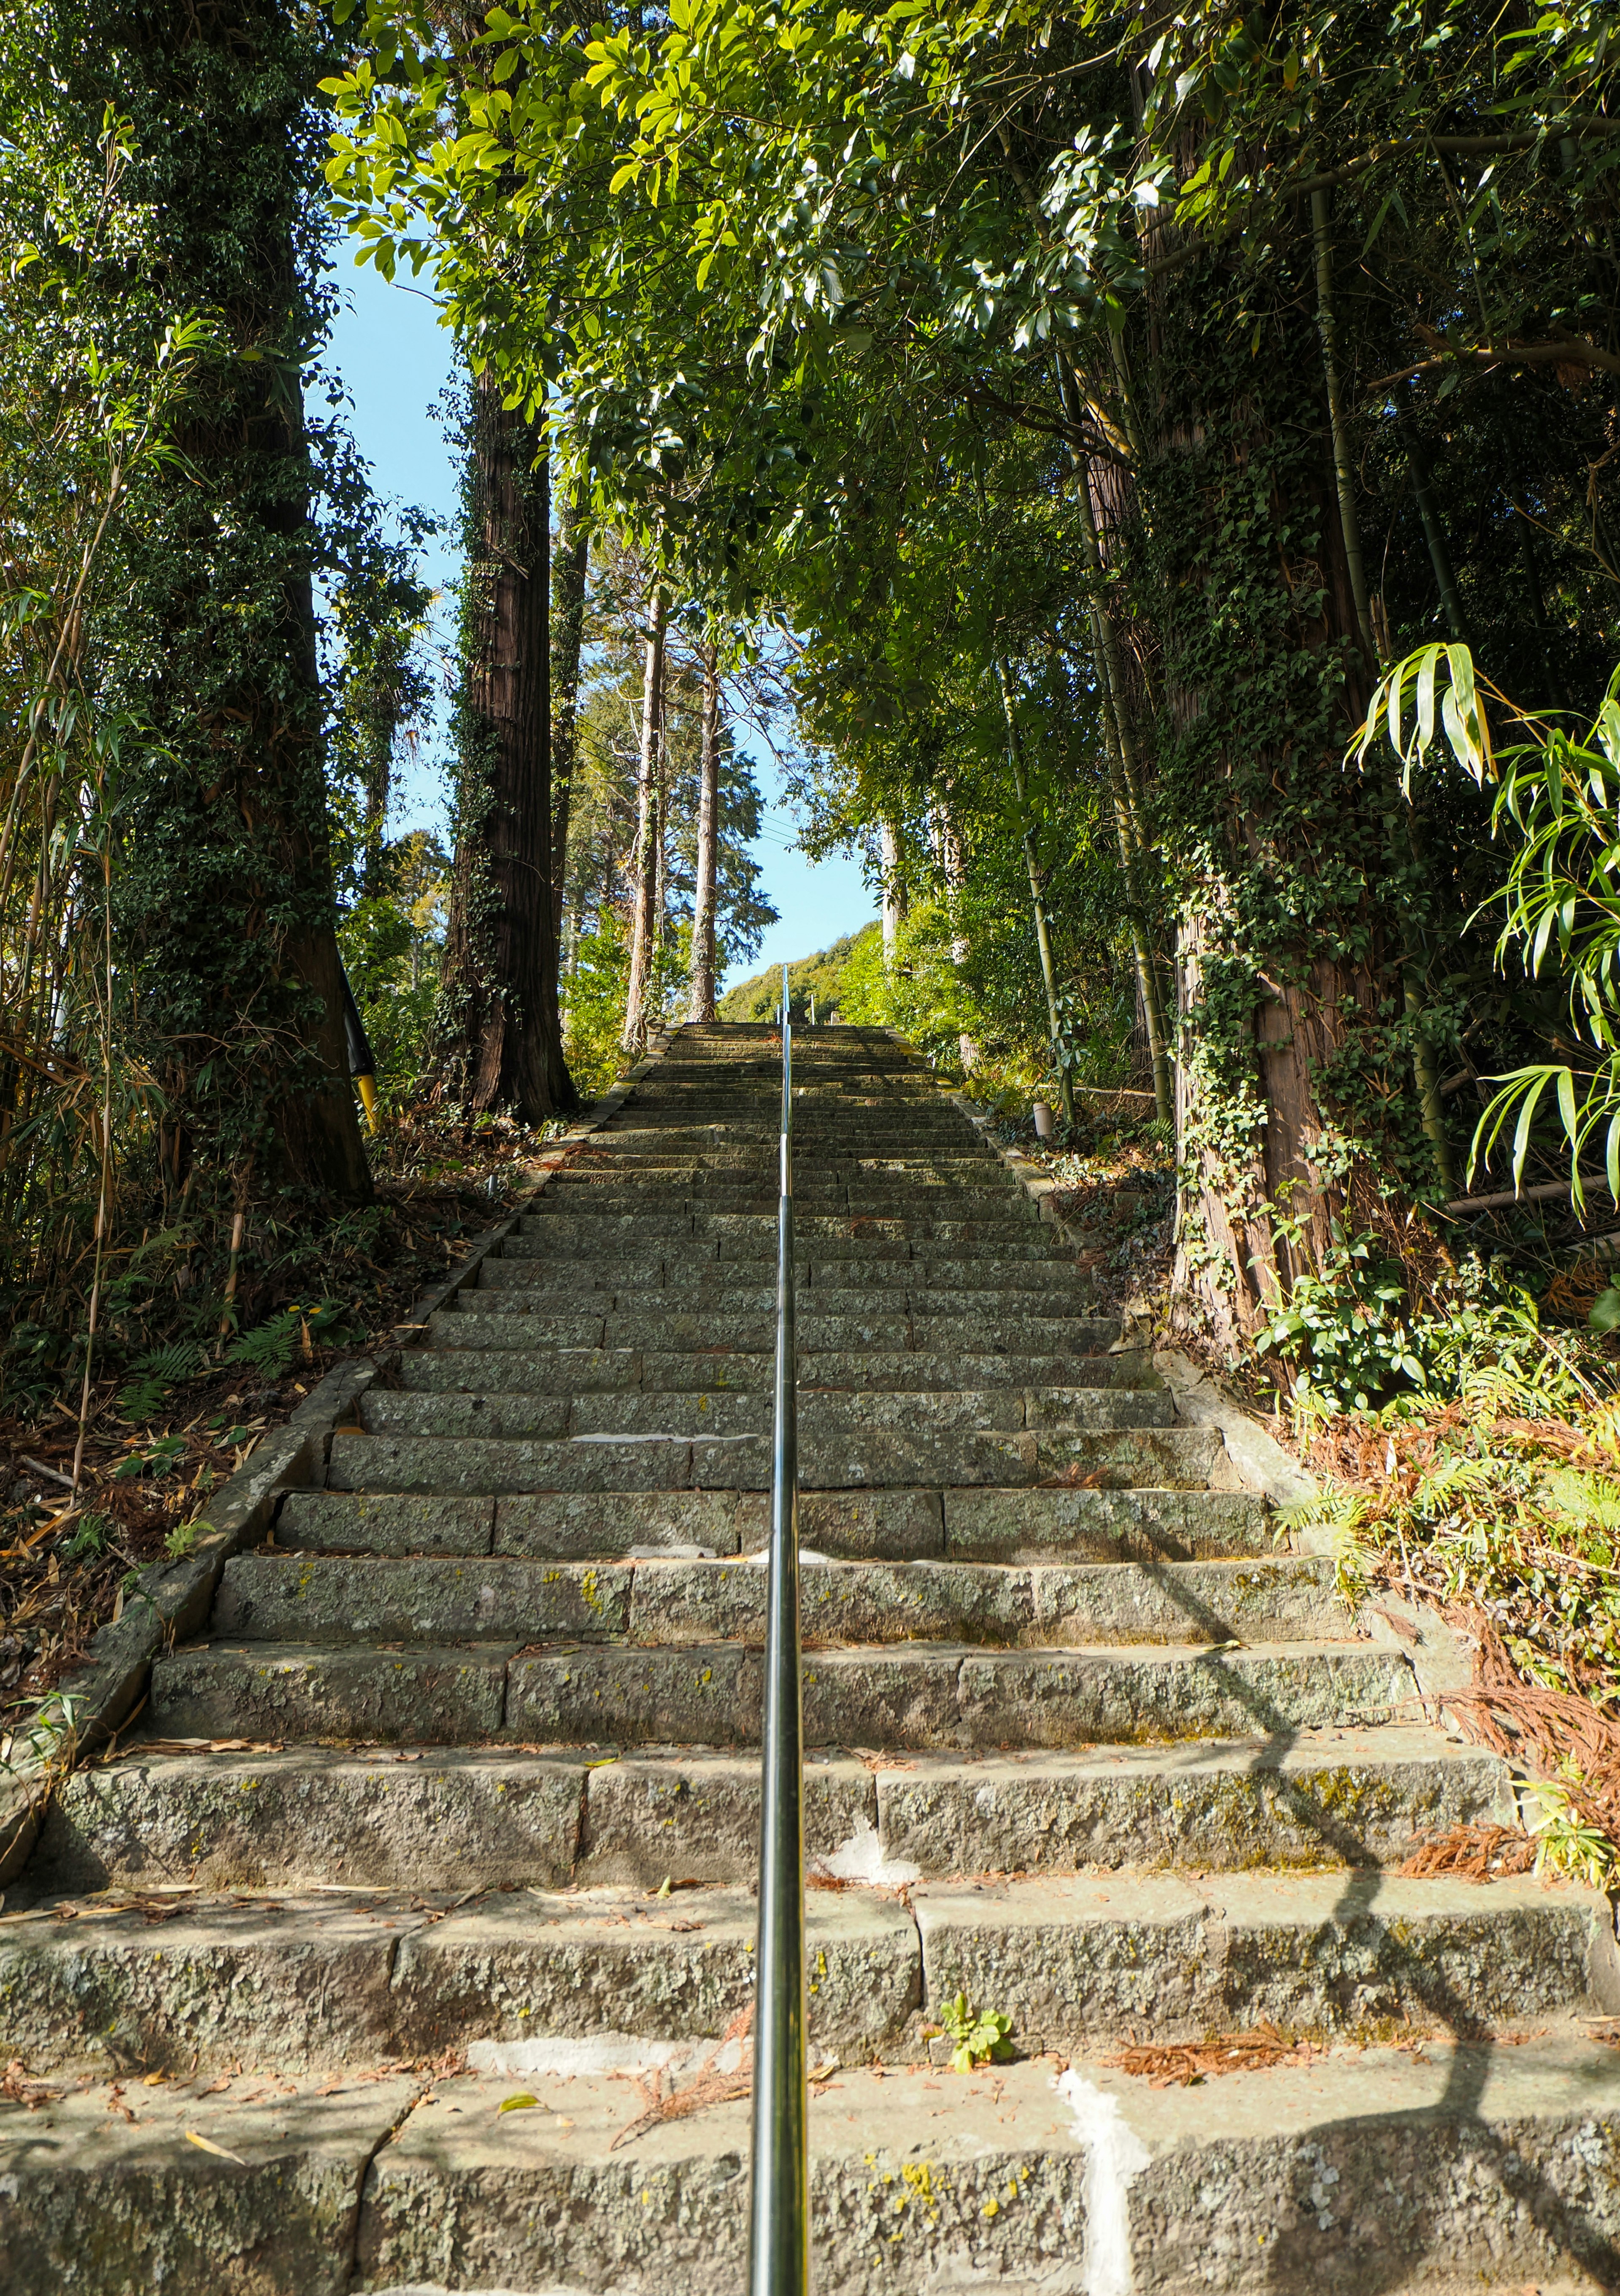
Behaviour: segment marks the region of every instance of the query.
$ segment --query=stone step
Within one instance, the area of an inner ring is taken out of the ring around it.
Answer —
[[[1469,2286],[1564,2295],[1603,2284],[1620,2240],[1620,2054],[1562,2026],[1512,2048],[1455,2042],[1366,2050],[1161,2091],[1085,2059],[1062,2078],[1040,2062],[993,2066],[965,2079],[924,2067],[889,2074],[847,2067],[813,2088],[809,2115],[813,2251],[820,2287],[853,2296],[925,2296],[956,2282],[1019,2296],[1068,2287],[1317,2296],[1324,2284],[1398,2296]],[[14,2200],[8,2223],[9,2285],[21,2292],[83,2285],[85,2255],[116,2258],[116,2296],[160,2286],[176,2296],[239,2285],[255,2296],[343,2296],[346,2291],[613,2289],[626,2296],[743,2296],[748,2212],[737,2186],[749,2137],[746,2078],[732,2102],[651,2125],[627,2079],[542,2045],[480,2048],[481,2073],[288,2080],[200,2076],[143,2093],[133,2120],[123,2091],[95,2085],[6,2121],[0,2155]],[[712,2050],[628,2048],[594,2061],[691,2083]],[[536,2095],[534,2110],[500,2111],[519,2089]],[[229,2157],[221,2161],[188,2140],[193,2128]]]
[[[630,1562],[554,1561],[514,1554],[399,1558],[260,1553],[235,1556],[225,1567],[211,1630],[222,1641],[331,1644],[618,1638],[660,1647],[739,1640],[763,1644],[766,1613],[764,1562],[647,1557]],[[1351,1640],[1354,1630],[1327,1558],[1289,1556],[1267,1562],[990,1564],[949,1562],[803,1561],[800,1617],[805,1647],[945,1642],[1004,1648]]]
[[[890,1306],[933,1315],[1009,1315],[1029,1309],[1046,1316],[1095,1313],[1073,1262],[1008,1261],[994,1257],[986,1260],[810,1260],[795,1267],[797,1300],[802,1312],[847,1316]],[[772,1263],[765,1259],[719,1259],[703,1263],[674,1252],[660,1261],[640,1265],[585,1258],[560,1259],[551,1267],[530,1257],[489,1258],[480,1263],[476,1292],[534,1292],[554,1303],[560,1285],[576,1294],[585,1288],[624,1298],[634,1310],[655,1307],[662,1312],[775,1313],[775,1286]]]
[[[212,1890],[331,1883],[438,1890],[611,1882],[657,1890],[667,1876],[746,1884],[757,1874],[760,1775],[757,1753],[633,1754],[605,1762],[501,1750],[416,1745],[359,1754],[309,1746],[247,1752],[146,1753],[138,1739],[112,1765],[74,1772],[49,1812],[29,1881],[44,1893],[141,1889],[192,1880]],[[832,1751],[815,1754],[805,1768],[806,1854],[836,1877],[952,1877],[1081,1871],[1343,1871],[1402,1863],[1419,1839],[1462,1824],[1513,1822],[1514,1802],[1507,1766],[1494,1756],[1415,1727],[1302,1731],[1282,1741],[1256,1738],[1004,1756],[918,1755],[878,1765]]]
[[[850,1559],[1145,1562],[1158,1562],[1272,1555],[1275,1551],[1258,1497],[1248,1492],[1148,1489],[914,1490],[803,1494],[799,1508],[801,1543],[809,1551]],[[678,1549],[717,1556],[758,1551],[768,1535],[769,1501],[765,1492],[686,1490],[441,1497],[326,1490],[288,1493],[274,1529],[276,1544],[293,1551],[308,1548],[382,1554],[504,1553],[579,1560]]]
[[[472,1390],[372,1390],[361,1405],[361,1423],[368,1432],[390,1435],[575,1438],[618,1435],[681,1437],[770,1436],[773,1398],[763,1392],[676,1391],[577,1397],[525,1393],[498,1379],[482,1381]],[[817,1391],[800,1397],[798,1415],[801,1440],[836,1432],[1017,1432],[1024,1431],[1084,1432],[1172,1426],[1175,1400],[1167,1390],[1080,1387],[1027,1390],[1010,1387],[952,1393]]]
[[[502,1292],[497,1309],[491,1295],[472,1291],[462,1293],[457,1306],[430,1316],[428,1334],[433,1349],[498,1348],[565,1348],[663,1355],[706,1353],[717,1357],[748,1353],[774,1358],[774,1317],[674,1315],[651,1309],[636,1316],[615,1308],[589,1314],[558,1311],[550,1294]],[[990,1354],[1021,1361],[1095,1353],[1110,1349],[1119,1332],[1118,1322],[1093,1316],[960,1318],[942,1335],[968,1355]],[[800,1311],[795,1320],[800,1360],[828,1355],[872,1353],[887,1358],[904,1353],[938,1354],[938,1347],[912,1347],[911,1317],[888,1311],[881,1318],[838,1317]],[[918,1317],[923,1342],[930,1337],[927,1317]]]
[[[557,1440],[359,1433],[340,1429],[333,1439],[327,1480],[331,1488],[452,1496],[577,1491],[770,1488],[772,1457],[768,1436],[585,1436]],[[1019,1433],[877,1431],[803,1434],[798,1447],[799,1487],[811,1491],[908,1487],[1015,1486],[1091,1480],[1116,1488],[1206,1486],[1225,1456],[1218,1431],[1202,1428],[1138,1425],[1096,1432],[1046,1431]],[[453,1406],[459,1398],[404,1396],[379,1399],[414,1406]],[[1164,1398],[1105,1395],[1097,1399],[1158,1406]]]
[[[779,1214],[778,1170],[762,1159],[753,1172],[700,1172],[689,1166],[661,1176],[654,1187],[644,1171],[635,1182],[604,1171],[593,1177],[572,1177],[566,1168],[555,1176],[523,1217],[523,1226],[543,1227],[560,1215],[586,1218],[635,1217],[656,1210],[678,1210],[696,1215]],[[896,1180],[891,1183],[795,1171],[795,1227],[838,1217],[875,1221],[984,1218],[1018,1232],[1041,1224],[1038,1206],[1009,1174],[978,1184]]]
[[[1495,2025],[1606,2006],[1616,1972],[1612,1921],[1597,1894],[1531,1882],[1405,1881],[1373,1873],[1280,1878],[1223,1874],[1215,1882],[1121,1875],[915,1885],[908,1905],[869,1890],[812,1890],[806,1903],[811,2041],[858,2062],[918,2060],[951,2000],[997,2005],[1023,2054],[1092,2046],[1128,2035],[1144,2021],[1168,2042],[1271,2023],[1322,2038],[1387,2039],[1393,2028],[1484,2039]],[[402,1894],[189,1899],[155,1931],[145,1913],[91,1910],[68,1925],[45,1908],[0,1931],[0,1996],[6,2003],[8,2042],[37,2072],[106,2067],[175,2074],[252,2062],[259,2070],[302,2072],[496,2046],[626,2036],[650,2041],[719,2040],[750,2005],[757,1907],[746,1890],[708,1886],[657,1899],[621,1887],[560,1893],[528,1889],[463,1906]]]
[[[626,1349],[474,1349],[438,1347],[403,1352],[398,1371],[405,1391],[431,1393],[472,1390],[485,1384],[507,1393],[554,1394],[567,1398],[675,1392],[770,1393],[774,1382],[774,1356],[663,1354]],[[798,1354],[800,1408],[821,1392],[942,1391],[961,1382],[980,1393],[1001,1387],[1154,1390],[1163,1385],[1147,1350],[1123,1349],[1107,1354],[1036,1357],[879,1351]]]
[[[508,1239],[497,1257],[506,1259],[607,1262],[617,1266],[639,1259],[683,1264],[765,1260],[773,1265],[778,1245],[778,1220],[773,1210],[769,1214],[736,1212],[685,1214],[688,1232],[671,1235],[672,1220],[660,1215],[653,1224],[658,1232],[639,1236],[621,1228],[618,1214],[598,1219],[559,1213],[549,1222],[536,1220]],[[796,1223],[796,1259],[885,1263],[946,1261],[1043,1260],[1073,1266],[1072,1257],[1065,1263],[1056,1239],[1040,1223],[897,1220],[869,1225],[839,1216]]]
[[[657,1649],[607,1643],[527,1652],[494,1642],[397,1647],[217,1643],[177,1651],[153,1664],[150,1709],[154,1730],[173,1736],[330,1739],[405,1744],[512,1742],[537,1745],[740,1745],[757,1742],[760,1653],[738,1643]],[[1263,1644],[1225,1652],[1169,1647],[996,1651],[934,1644],[810,1652],[804,1661],[806,1744],[872,1746],[893,1751],[981,1751],[1159,1741],[1385,1723],[1415,1708],[1415,1684],[1403,1656],[1371,1645]]]

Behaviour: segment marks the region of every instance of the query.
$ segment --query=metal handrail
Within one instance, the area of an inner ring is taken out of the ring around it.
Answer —
[[[808,2296],[809,2243],[802,1697],[799,1598],[791,1136],[792,1101],[789,970],[782,966],[782,1078],[773,1488],[762,1727],[762,1820],[756,1987],[749,2296]]]

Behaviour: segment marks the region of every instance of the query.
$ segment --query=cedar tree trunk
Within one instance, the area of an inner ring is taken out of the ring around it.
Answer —
[[[467,1113],[505,1109],[530,1125],[573,1109],[578,1103],[562,1056],[557,996],[558,933],[550,774],[549,492],[543,440],[520,411],[503,406],[500,381],[488,370],[473,383],[467,488],[469,564],[465,579],[456,855],[447,921],[438,1025],[437,1055]]]

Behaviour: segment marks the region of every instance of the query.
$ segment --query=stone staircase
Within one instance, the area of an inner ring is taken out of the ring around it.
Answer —
[[[817,2286],[820,2291],[1195,2292],[1613,2287],[1620,2284],[1620,2081],[1613,1908],[1574,1888],[1398,1876],[1414,1840],[1514,1811],[1504,1765],[1428,1726],[1406,1645],[1349,1616],[1321,1555],[1280,1550],[1214,1429],[1182,1424],[1149,1355],[1122,1346],[1022,1185],[915,1061],[885,1034],[839,1028],[795,1035],[799,1358]],[[696,2296],[742,2287],[764,1545],[768,1513],[779,1048],[766,1029],[683,1029],[618,1115],[553,1176],[498,1252],[333,1438],[325,1488],[288,1494],[267,1544],[227,1564],[208,1637],[159,1661],[135,1742],[68,1782],[0,1925],[0,2054],[61,2092],[29,2109],[22,2077],[0,2092],[0,2292],[547,2291]],[[1271,2023],[1276,2063],[1157,2088],[1107,2058]],[[1011,2017],[1014,2057],[965,2077],[949,2070],[941,2021],[955,1997]]]

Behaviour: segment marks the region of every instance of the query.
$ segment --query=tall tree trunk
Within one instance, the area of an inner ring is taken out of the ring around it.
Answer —
[[[951,952],[953,964],[959,971],[966,966],[970,954],[970,943],[961,922],[961,903],[967,882],[966,860],[959,832],[947,797],[931,800],[930,811],[938,863],[945,883],[951,929]],[[978,1044],[969,1031],[959,1032],[959,1056],[964,1074],[972,1070],[979,1058]]]
[[[631,865],[633,917],[631,953],[623,1043],[626,1053],[642,1049],[647,1035],[646,1001],[656,961],[658,936],[657,906],[663,843],[660,797],[660,763],[663,731],[667,601],[662,586],[655,582],[649,599],[637,790],[637,831]]]
[[[161,218],[161,248],[133,259],[123,291],[131,312],[199,308],[217,313],[225,349],[201,376],[174,470],[127,545],[117,630],[99,634],[111,698],[130,707],[152,738],[127,784],[126,860],[114,883],[114,919],[129,978],[139,985],[132,1048],[161,1079],[171,1138],[213,1161],[357,1199],[371,1185],[346,1056],[312,592],[311,474],[298,373],[312,329],[312,283],[299,256],[299,212],[313,175],[302,129],[322,59],[278,0],[225,0],[200,13],[109,0],[77,92],[95,127],[108,102],[135,121],[133,201]]]
[[[717,837],[720,706],[716,648],[710,644],[702,652],[703,704],[701,726],[695,890],[691,952],[690,1019],[694,1022],[713,1022],[716,1005]]]
[[[468,478],[469,563],[465,578],[456,854],[446,930],[435,1050],[457,1099],[469,1113],[501,1108],[534,1125],[578,1104],[562,1055],[557,1002],[558,933],[550,777],[549,489],[541,436],[517,411],[503,406],[500,382],[488,370],[473,382]]]
[[[1072,1080],[1061,1056],[1060,1025],[1055,969],[1044,892],[1010,678],[1004,660],[998,658],[995,664],[1008,736],[1009,758],[1030,890],[1039,960],[1049,1020],[1049,1037],[1066,1121],[1072,1126],[1074,1119]]]
[[[895,964],[899,928],[908,914],[908,895],[902,870],[901,836],[898,825],[887,816],[879,822],[882,910],[882,942],[885,967],[891,970]]]
[[[577,707],[589,548],[583,504],[577,496],[571,497],[561,520],[553,559],[551,628],[551,732],[554,915],[553,929],[560,946],[572,785],[577,761]]]
[[[1347,740],[1363,713],[1370,675],[1341,520],[1313,308],[1312,243],[1305,237],[1256,283],[1230,250],[1199,253],[1174,274],[1161,315],[1156,433],[1143,484],[1150,492],[1166,675],[1159,806],[1182,883],[1178,995],[1184,1055],[1177,1069],[1178,1129],[1192,1184],[1179,1235],[1175,1283],[1182,1313],[1229,1347],[1252,1340],[1297,1277],[1330,1259],[1335,1225],[1380,1222],[1387,1182],[1411,1186],[1418,1123],[1410,1064],[1399,1055],[1403,923],[1394,905],[1401,832],[1379,786],[1342,764]],[[1240,291],[1251,295],[1268,348],[1255,359],[1224,319]]]

